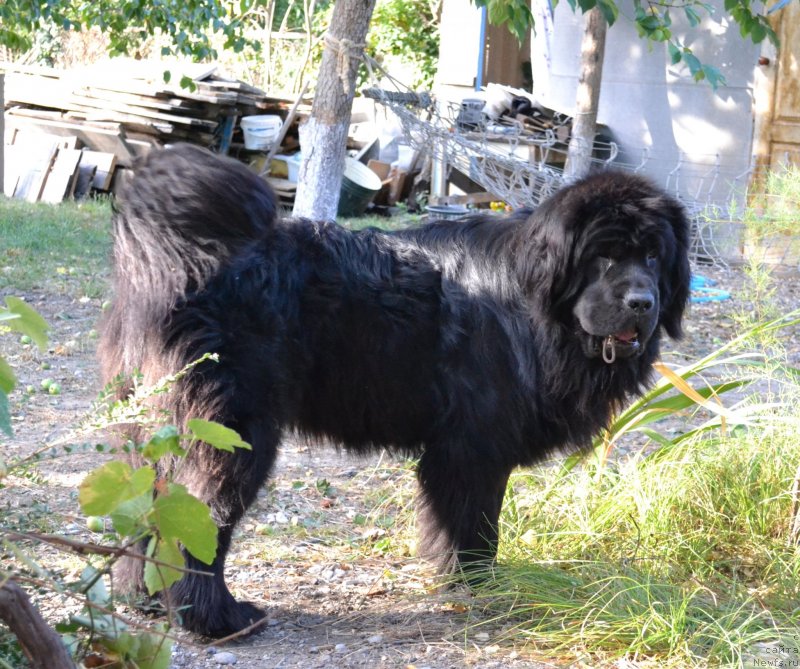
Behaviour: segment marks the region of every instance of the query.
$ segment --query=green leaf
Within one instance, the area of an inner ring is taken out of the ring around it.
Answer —
[[[147,515],[152,509],[154,500],[152,491],[148,491],[141,495],[120,503],[110,515],[114,529],[122,536],[133,536],[138,534],[143,530],[147,529]]]
[[[659,17],[654,15],[647,15],[642,18],[636,21],[638,26],[647,34],[661,27],[662,23]]]
[[[88,566],[83,569],[80,578],[80,587],[85,593],[86,598],[91,602],[103,607],[107,607],[111,601],[111,597],[103,579],[99,571],[93,567]]]
[[[194,81],[191,77],[185,75],[181,77],[180,84],[181,88],[185,88],[192,92],[196,91],[197,87],[196,83]]]
[[[0,429],[9,436],[13,436],[13,430],[11,424],[10,406],[6,393],[0,390]]]
[[[172,641],[162,634],[152,633],[138,634],[139,646],[135,659],[135,666],[141,669],[168,669],[171,663]],[[167,631],[164,628],[162,632]]]
[[[163,635],[167,628],[162,628],[162,634],[152,633],[138,634],[139,646],[135,659],[135,666],[141,669],[168,669],[171,663],[172,641]]]
[[[709,65],[703,65],[702,68],[704,75],[714,90],[720,85],[725,85],[726,81],[724,76],[716,67]]]
[[[689,68],[691,74],[696,78],[697,78],[698,73],[702,73],[702,66],[698,58],[688,51],[685,51],[683,55],[683,59],[686,64]]]
[[[137,654],[139,649],[139,638],[130,632],[123,631],[112,637],[107,637],[103,639],[103,646],[125,658],[131,658]]]
[[[220,450],[229,452],[233,452],[235,448],[242,448],[248,450],[252,450],[252,446],[246,442],[242,440],[240,435],[234,430],[218,423],[201,419],[191,419],[186,423],[193,439],[202,441]]]
[[[669,43],[668,48],[672,64],[674,65],[680,62],[682,56],[682,52],[680,48],[673,43]]]
[[[199,560],[207,564],[211,563],[216,555],[217,545],[217,528],[211,516],[209,507],[197,498],[189,494],[183,485],[170,483],[167,494],[158,495],[154,503],[150,519],[156,526],[161,537],[167,539],[176,539],[182,543],[186,550]]]
[[[684,9],[685,14],[690,24],[693,28],[699,25],[701,21],[700,17],[694,9],[694,8],[690,6],[686,6]]]
[[[13,390],[16,385],[16,377],[13,370],[4,358],[0,357],[0,389],[3,393],[8,394]]]
[[[127,463],[119,461],[111,461],[89,473],[79,486],[78,499],[84,514],[89,515],[107,515],[115,511],[122,502],[136,497],[152,490],[155,479],[155,471],[151,468],[146,466],[135,470]]]
[[[5,323],[7,326],[14,330],[30,336],[33,341],[40,349],[44,349],[47,344],[47,333],[49,327],[46,321],[31,307],[21,299],[13,296],[8,296],[5,300],[8,311],[16,315],[18,317]]]
[[[754,23],[750,32],[751,38],[754,43],[759,43],[764,40],[767,35],[767,29],[764,25],[759,22]]]
[[[610,0],[598,0],[598,5],[608,25],[612,26],[618,17],[619,10],[616,4]]]
[[[144,574],[144,582],[149,594],[151,595],[166,589],[182,578],[183,573],[180,569],[185,566],[185,560],[177,541],[172,538],[167,539],[162,538],[157,541],[152,557],[177,568],[155,564],[149,561],[145,563]]]
[[[153,462],[156,462],[167,454],[171,454],[183,457],[187,451],[180,446],[180,436],[178,430],[173,426],[165,426],[156,432],[145,445],[142,450],[142,456]]]

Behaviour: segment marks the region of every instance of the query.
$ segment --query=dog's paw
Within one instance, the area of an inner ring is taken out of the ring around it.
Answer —
[[[211,610],[200,608],[188,608],[181,613],[181,623],[184,628],[197,634],[213,638],[221,638],[240,633],[244,636],[258,632],[266,621],[266,614],[263,610],[248,602],[239,602],[231,598],[227,603]]]

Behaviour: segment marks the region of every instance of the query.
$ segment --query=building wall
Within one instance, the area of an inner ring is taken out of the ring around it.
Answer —
[[[673,30],[680,40],[689,45],[701,62],[717,65],[728,83],[714,92],[708,83],[694,81],[684,65],[671,65],[666,45],[656,43],[651,47],[639,37],[633,24],[622,16],[608,31],[598,121],[608,127],[622,150],[620,160],[635,165],[646,159],[642,170],[661,184],[674,187],[687,196],[724,200],[735,176],[746,172],[751,164],[753,133],[753,85],[759,47],[741,38],[736,23],[725,19],[722,2],[718,2],[717,21],[705,20],[700,29],[691,29],[680,11],[673,11]],[[568,114],[573,113],[579,68],[582,16],[573,14],[567,3],[561,2],[554,12],[552,30],[540,29],[534,38],[533,63],[534,94],[547,106]],[[620,13],[632,15],[632,7],[623,0]],[[719,175],[712,187],[712,174],[718,161]]]
[[[480,12],[470,0],[443,0],[440,28],[440,52],[436,80],[436,88],[459,87],[463,90],[474,90],[478,70],[481,29],[481,19]]]

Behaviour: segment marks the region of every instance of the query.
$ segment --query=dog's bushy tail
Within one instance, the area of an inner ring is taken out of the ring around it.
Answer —
[[[247,245],[268,233],[275,221],[277,207],[275,195],[264,181],[238,161],[220,157],[198,147],[184,144],[150,153],[136,169],[134,177],[120,196],[114,218],[114,256],[116,285],[125,284],[125,289],[143,293],[163,304],[189,292],[201,289],[207,280]]]
[[[175,307],[189,294],[202,290],[209,280],[254,241],[266,237],[275,226],[278,202],[266,182],[238,161],[217,156],[203,149],[189,145],[178,145],[170,149],[153,151],[135,169],[133,177],[116,202],[113,226],[114,277],[112,305],[104,320],[99,352],[106,382],[120,374],[129,374],[159,360],[158,349],[164,345],[158,338]]]

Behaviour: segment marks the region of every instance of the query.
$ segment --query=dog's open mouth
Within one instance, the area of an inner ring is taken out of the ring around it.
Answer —
[[[602,359],[608,364],[614,363],[619,355],[627,357],[636,353],[640,347],[639,336],[637,330],[628,330],[609,335],[603,340],[602,347]]]

